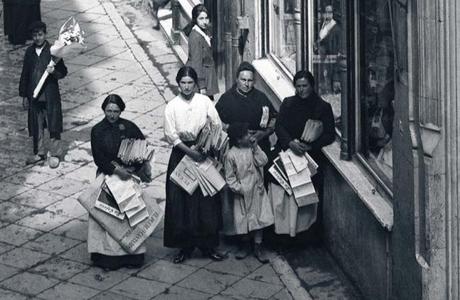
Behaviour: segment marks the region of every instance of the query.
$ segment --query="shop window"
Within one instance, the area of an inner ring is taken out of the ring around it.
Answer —
[[[390,7],[387,0],[377,0],[373,1],[359,1],[360,58],[361,73],[360,87],[361,99],[360,107],[361,121],[360,136],[361,142],[360,151],[372,168],[387,185],[391,186],[393,164],[392,159],[392,143],[394,112],[395,89],[394,50],[394,38],[392,34],[392,20]]]
[[[313,71],[316,81],[317,91],[320,96],[332,106],[337,128],[341,131],[341,110],[342,102],[346,101],[347,97],[346,93],[347,71],[347,54],[346,41],[347,35],[346,8],[347,0],[314,0],[313,27]]]
[[[295,74],[297,67],[297,56],[301,54],[297,53],[298,44],[302,42],[299,35],[301,20],[300,21],[301,15],[300,10],[301,4],[301,0],[270,0],[268,13],[269,21],[269,52],[274,58],[280,62],[283,66],[291,75]],[[297,29],[296,26],[300,26]]]

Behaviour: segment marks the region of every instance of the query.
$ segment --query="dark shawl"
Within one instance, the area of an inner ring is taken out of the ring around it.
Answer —
[[[117,122],[113,123],[108,122],[106,118],[105,118],[94,126],[91,131],[91,149],[95,164],[98,168],[98,172],[101,172],[107,175],[112,175],[115,167],[112,163],[112,161],[116,162],[121,165],[123,164],[117,156],[121,140],[127,138],[144,139],[144,136],[141,131],[133,122],[120,118]]]

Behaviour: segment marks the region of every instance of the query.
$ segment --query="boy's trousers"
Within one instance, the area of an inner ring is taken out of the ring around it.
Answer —
[[[38,136],[34,138],[34,153],[39,155],[43,155],[43,156],[47,154],[45,142],[45,130],[46,124],[49,124],[47,116],[47,111],[45,106],[38,108],[37,114],[38,132]],[[63,153],[61,141],[61,136],[59,132],[50,132],[50,141],[48,151],[50,152],[50,156],[61,157]]]

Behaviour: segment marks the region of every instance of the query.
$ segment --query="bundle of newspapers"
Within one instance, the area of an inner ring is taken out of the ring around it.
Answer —
[[[308,143],[315,141],[323,132],[323,126],[322,121],[309,119],[306,123],[302,134],[301,139],[302,140]]]
[[[179,163],[171,174],[171,180],[191,195],[192,195],[199,186],[204,196],[213,196],[225,186],[225,181],[220,172],[222,168],[222,164],[214,159],[208,158],[202,162],[196,162],[186,155]]]
[[[134,210],[126,210],[122,213],[108,186],[105,182],[107,177],[101,173],[90,186],[78,196],[78,201],[88,212],[91,217],[95,221],[114,239],[122,246],[124,250],[131,254],[136,253],[137,249],[147,240],[161,222],[164,215],[164,207],[156,201],[145,201],[146,209],[148,216],[147,218],[139,218],[135,221],[132,216]],[[145,215],[144,209],[138,216]],[[134,185],[135,189],[139,188]],[[111,184],[109,179],[109,185]],[[141,221],[137,220],[144,219]]]
[[[212,151],[217,154],[221,153],[226,149],[228,142],[228,137],[226,132],[222,130],[222,126],[220,124],[216,124],[212,123],[208,117],[206,124],[201,130],[197,138],[195,147],[204,153],[208,153]]]
[[[123,221],[127,216],[130,227],[133,227],[149,217],[149,214],[142,196],[142,191],[140,185],[140,179],[133,176],[128,180],[122,180],[116,175],[106,175],[103,183],[102,184],[102,188],[95,202],[95,208],[103,211]]]
[[[150,160],[154,153],[154,149],[152,145],[149,144],[146,140],[140,139],[123,139],[121,142],[118,153],[118,156],[125,165],[130,165],[138,163],[142,163]]]
[[[316,174],[318,166],[308,153],[301,156],[296,155],[289,149],[284,152],[280,152],[279,156],[275,159],[273,164],[269,169],[269,171],[272,175],[279,183],[283,188],[287,194],[294,197],[298,206],[301,207],[311,204],[317,203],[319,200],[314,188],[311,178]]]

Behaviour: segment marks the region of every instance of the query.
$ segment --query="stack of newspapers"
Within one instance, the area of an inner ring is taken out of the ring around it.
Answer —
[[[123,139],[121,142],[118,153],[118,156],[125,165],[130,165],[138,163],[142,163],[150,160],[153,155],[154,151],[153,146],[149,144],[146,140],[140,139]]]
[[[221,125],[213,124],[208,117],[206,124],[201,130],[197,138],[195,147],[204,153],[208,153],[212,151],[218,153],[224,150],[228,143],[228,137],[226,132],[222,130]]]
[[[146,205],[142,197],[142,193],[140,185],[140,180],[134,176],[131,179],[123,181],[116,175],[106,175],[103,183],[101,191],[95,202],[95,207],[123,221],[127,217],[131,227],[137,226],[136,225],[149,217],[149,214],[146,208]]]
[[[285,190],[288,195],[293,195],[299,207],[302,207],[306,205],[317,203],[319,200],[314,188],[311,178],[316,174],[318,166],[314,160],[306,153],[301,156],[295,155],[290,149],[284,152],[280,152],[279,156],[275,159],[273,164],[268,170]]]
[[[303,132],[301,136],[301,140],[306,142],[309,143],[315,141],[323,132],[323,126],[322,121],[309,119],[306,123]]]
[[[187,156],[184,157],[175,168],[170,177],[172,181],[183,189],[189,194],[193,194],[199,185],[204,196],[213,196],[225,186],[225,181],[220,172],[222,168],[222,164],[215,160],[208,157],[205,161],[197,163]]]

